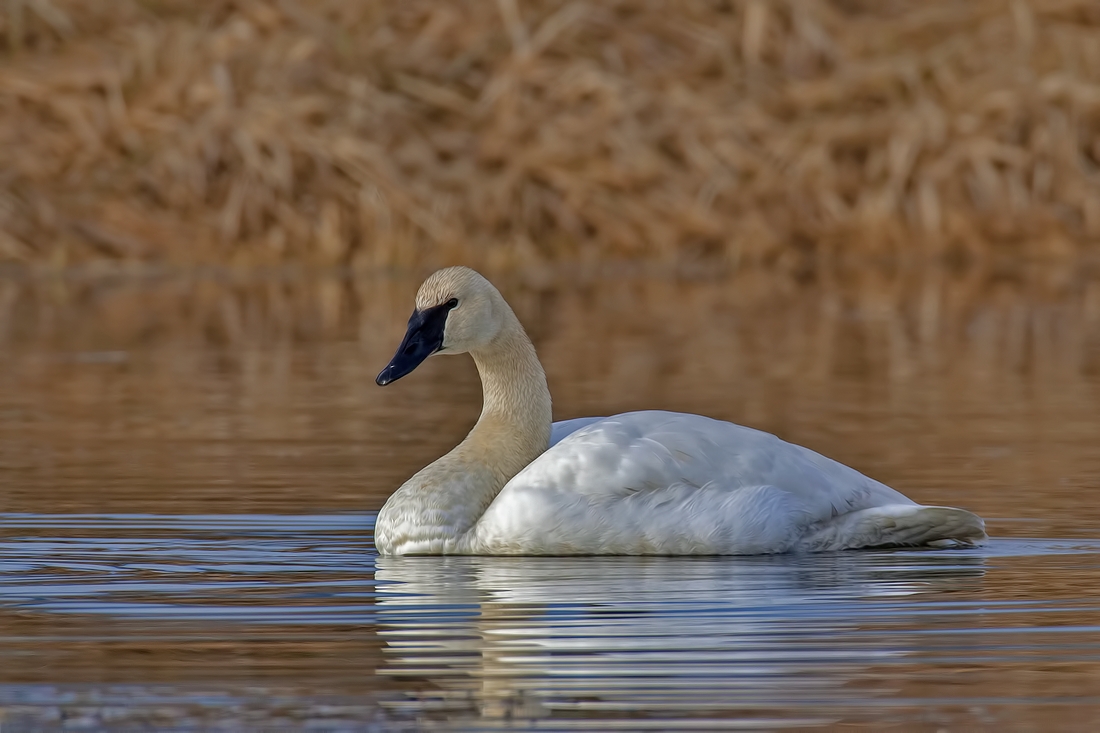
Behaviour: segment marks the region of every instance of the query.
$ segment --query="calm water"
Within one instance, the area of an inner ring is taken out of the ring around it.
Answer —
[[[476,417],[480,395],[475,371],[465,358],[437,359],[386,390],[372,384],[401,335],[418,279],[95,279],[0,283],[0,596],[0,730],[401,729],[678,730],[709,729],[1094,730],[1100,716],[1100,281],[1074,269],[1016,273],[919,273],[816,278],[755,275],[687,282],[635,277],[518,279],[501,283],[534,337],[546,365],[558,418],[650,407],[700,412],[766,429],[847,462],[924,502],[963,505],[985,516],[996,539],[977,551],[900,551],[757,558],[378,559],[370,541],[375,512],[399,481],[458,441]]]

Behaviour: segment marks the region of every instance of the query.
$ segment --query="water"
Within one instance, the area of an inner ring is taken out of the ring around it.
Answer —
[[[1042,727],[1046,715],[1086,724],[1100,709],[1094,674],[1100,654],[1100,596],[1095,587],[1100,540],[997,540],[981,550],[954,552],[893,551],[797,557],[715,558],[521,558],[377,559],[369,550],[370,515],[24,515],[3,516],[9,536],[0,545],[6,563],[0,586],[6,665],[0,695],[8,729],[99,728],[308,725],[344,730],[437,727],[491,729],[538,721],[541,729],[761,729],[857,722],[954,729]]]
[[[1100,288],[1080,274],[978,282],[935,273],[856,282],[806,282],[767,276],[680,283],[649,279],[511,284],[513,298],[545,360],[558,418],[650,406],[696,411],[761,427],[846,461],[924,502],[963,505],[987,517],[994,541],[968,551],[893,551],[750,558],[376,558],[370,542],[375,512],[393,486],[458,440],[477,415],[477,377],[466,359],[434,359],[408,379],[382,390],[371,381],[398,342],[415,280],[148,280],[0,283],[0,335],[5,350],[0,399],[0,731],[260,729],[383,730],[455,729],[622,730],[764,729],[1037,730],[1091,730],[1100,719],[1100,504]]]

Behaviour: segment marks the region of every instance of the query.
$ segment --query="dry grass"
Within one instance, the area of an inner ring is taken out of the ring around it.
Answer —
[[[421,267],[460,261],[487,268],[632,259],[664,266],[820,261],[849,253],[920,258],[1071,255],[1100,246],[1100,6],[1093,0],[811,0],[720,2],[480,2],[297,0],[185,2],[178,0],[7,0],[0,14],[0,258],[57,265],[96,260],[239,263],[294,261]]]

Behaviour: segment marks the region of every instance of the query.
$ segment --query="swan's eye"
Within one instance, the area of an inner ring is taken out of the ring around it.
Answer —
[[[458,306],[459,302],[457,298],[452,298],[445,304],[448,309],[452,309]]]

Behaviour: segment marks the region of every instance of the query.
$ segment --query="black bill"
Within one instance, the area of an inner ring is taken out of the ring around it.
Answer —
[[[442,348],[447,317],[453,306],[449,303],[421,310],[415,310],[409,320],[406,333],[394,356],[389,363],[379,374],[376,379],[377,384],[383,386],[391,383],[410,373],[425,360]]]

